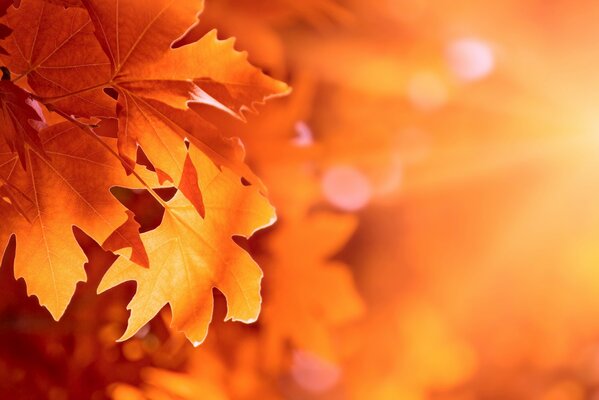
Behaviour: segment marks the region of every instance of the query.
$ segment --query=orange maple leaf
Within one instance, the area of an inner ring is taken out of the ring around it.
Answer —
[[[76,283],[87,279],[83,268],[86,258],[73,234],[73,226],[77,226],[95,240],[101,243],[127,219],[126,210],[110,193],[110,188],[115,185],[129,187],[142,187],[137,179],[132,176],[127,176],[120,163],[110,150],[115,148],[114,139],[95,139],[67,121],[47,128],[39,132],[44,153],[27,146],[24,155],[27,161],[27,171],[18,162],[17,156],[6,146],[0,147],[0,177],[10,185],[8,189],[22,208],[24,216],[11,205],[0,201],[0,215],[3,221],[0,231],[0,243],[5,245],[13,234],[17,237],[15,272],[16,278],[24,278],[27,284],[28,294],[37,296],[41,304],[47,308],[56,320],[63,314],[74,292]]]
[[[170,304],[173,312],[172,326],[182,332],[197,345],[204,340],[212,317],[213,303],[212,289],[216,286],[227,298],[228,310],[226,318],[249,323],[256,320],[261,305],[260,286],[262,272],[249,255],[233,241],[233,236],[249,237],[257,230],[272,224],[275,220],[274,209],[255,187],[243,185],[233,172],[225,168],[221,171],[204,154],[191,150],[191,158],[198,171],[206,217],[202,219],[193,204],[180,192],[165,204],[165,213],[160,227],[140,235],[150,258],[150,269],[145,269],[123,257],[119,258],[106,274],[97,291],[102,292],[123,282],[132,280],[137,282],[137,291],[128,307],[131,311],[128,326],[121,340],[129,338],[154,317],[166,304]]]
[[[364,304],[355,287],[351,272],[345,264],[330,259],[347,241],[357,227],[357,219],[352,215],[338,215],[327,212],[319,212],[305,217],[300,221],[282,221],[270,239],[269,246],[274,258],[268,263],[267,286],[269,295],[262,318],[265,330],[267,362],[273,366],[278,366],[283,348],[287,340],[297,347],[328,359],[336,359],[331,333],[334,328],[357,318],[364,312]],[[327,301],[322,300],[322,293],[327,293]]]

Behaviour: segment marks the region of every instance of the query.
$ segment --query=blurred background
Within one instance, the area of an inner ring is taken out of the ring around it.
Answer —
[[[217,28],[221,38],[237,36],[236,48],[248,51],[251,62],[294,86],[291,96],[273,100],[247,116],[248,122],[219,121],[245,142],[249,163],[263,179],[279,215],[279,223],[244,243],[265,271],[263,313],[256,324],[223,323],[225,304],[221,296],[207,342],[197,349],[169,327],[168,309],[128,342],[115,343],[127,321],[126,305],[135,288],[132,284],[95,296],[98,279],[114,259],[82,234],[78,235],[91,260],[87,267],[89,282],[80,286],[64,318],[57,323],[27,295],[23,281],[14,282],[10,265],[0,267],[0,399],[202,399],[467,400],[482,399],[599,400],[599,63],[599,3],[591,0],[450,0],[208,0],[195,35]],[[132,200],[152,218],[150,201],[141,196]]]

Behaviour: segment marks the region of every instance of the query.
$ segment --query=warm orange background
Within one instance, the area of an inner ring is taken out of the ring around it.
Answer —
[[[526,399],[559,400],[599,399],[599,52],[599,3],[594,1],[356,0],[208,0],[199,30],[218,28],[220,37],[237,36],[237,48],[249,51],[251,61],[275,77],[289,82],[295,90],[288,98],[273,100],[245,122],[223,121],[245,141],[249,162],[263,179],[279,215],[279,224],[246,243],[265,271],[263,308],[258,324],[215,323],[205,344],[196,349],[168,328],[167,314],[125,344],[115,344],[127,317],[123,306],[131,296],[133,285],[95,296],[95,286],[110,259],[91,244],[90,284],[81,285],[63,320],[56,323],[26,295],[23,282],[13,282],[9,267],[0,268],[0,398],[101,399],[328,399],[421,400]],[[215,320],[225,317],[221,298]]]

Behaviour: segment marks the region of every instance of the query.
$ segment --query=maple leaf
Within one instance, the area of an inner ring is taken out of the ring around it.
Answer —
[[[38,134],[38,130],[45,124],[44,119],[38,104],[32,99],[28,93],[11,82],[7,81],[0,81],[0,131],[1,131],[6,143],[12,151],[16,151],[24,166],[25,160],[25,142],[41,152],[41,143]]]
[[[0,201],[0,215],[4,222],[0,228],[0,243],[6,244],[11,235],[16,235],[16,255],[14,269],[16,278],[25,278],[29,295],[35,294],[56,320],[61,317],[74,292],[76,283],[87,279],[83,268],[86,258],[71,230],[76,226],[100,243],[110,236],[127,218],[124,207],[112,195],[109,190],[112,185],[141,187],[136,178],[126,175],[119,161],[109,149],[115,147],[114,139],[94,139],[69,122],[65,122],[45,129],[40,132],[44,155],[31,147],[26,148],[27,171],[20,166],[16,155],[5,145],[0,151],[0,177],[10,185],[9,189],[24,211],[24,216],[11,205]]]
[[[141,235],[150,260],[150,269],[145,269],[121,256],[105,275],[98,288],[98,293],[129,280],[137,282],[137,291],[128,307],[131,311],[127,329],[120,341],[129,338],[156,315],[166,304],[170,304],[173,312],[172,326],[183,332],[195,344],[201,343],[206,337],[208,325],[212,317],[213,301],[212,288],[216,287],[226,296],[228,307],[226,319],[253,322],[257,317],[260,310],[260,283],[263,273],[250,256],[233,241],[233,236],[249,237],[257,230],[272,224],[275,219],[274,209],[255,187],[243,185],[233,172],[225,168],[221,171],[204,154],[191,150],[191,158],[198,171],[206,218],[201,218],[193,204],[180,191],[165,204],[165,213],[159,227]]]
[[[266,356],[272,364],[277,366],[284,343],[289,340],[299,348],[329,359],[335,359],[331,334],[332,329],[359,317],[364,312],[364,304],[354,285],[352,274],[345,263],[329,260],[347,241],[357,227],[357,219],[351,215],[339,215],[327,212],[321,212],[304,217],[301,221],[282,221],[274,232],[268,243],[273,257],[269,265],[267,280],[269,295],[262,318],[268,343]],[[327,293],[327,301],[322,301],[322,293]]]

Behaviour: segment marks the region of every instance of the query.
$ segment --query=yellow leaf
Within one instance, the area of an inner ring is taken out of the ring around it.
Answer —
[[[128,307],[131,311],[128,326],[121,340],[129,338],[156,315],[166,304],[170,305],[173,315],[172,326],[183,332],[196,345],[205,339],[213,310],[213,288],[220,290],[226,296],[228,309],[226,318],[247,323],[255,321],[259,313],[261,304],[260,287],[262,272],[249,255],[233,241],[233,236],[249,237],[257,230],[272,224],[275,219],[274,209],[255,187],[243,185],[235,174],[225,168],[221,171],[202,153],[191,151],[191,158],[198,172],[205,210],[205,219],[201,218],[193,204],[180,191],[167,203],[162,223],[154,230],[141,234],[150,262],[150,268],[146,269],[123,257],[119,258],[106,274],[97,291],[102,292],[126,281],[136,281],[137,291]]]

